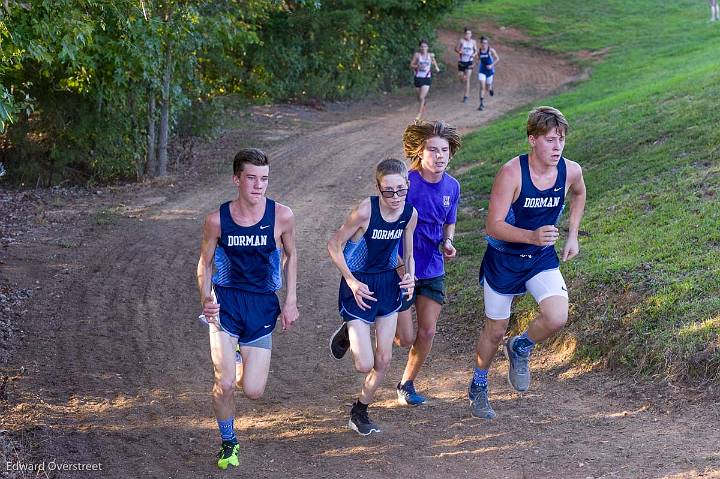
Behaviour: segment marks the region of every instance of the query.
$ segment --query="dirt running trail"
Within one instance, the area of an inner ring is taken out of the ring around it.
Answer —
[[[299,132],[283,123],[258,134],[286,138],[273,143],[269,195],[292,207],[297,218],[300,282],[298,293],[301,317],[293,331],[275,333],[271,371],[265,397],[252,403],[239,394],[235,424],[241,444],[241,468],[221,473],[213,462],[219,439],[208,396],[212,381],[207,332],[195,320],[199,310],[194,277],[203,215],[234,195],[228,165],[237,148],[247,145],[247,131],[228,131],[200,154],[224,160],[216,174],[198,178],[190,188],[169,198],[144,198],[151,205],[86,232],[80,244],[66,248],[20,244],[6,250],[5,270],[12,279],[40,285],[24,317],[26,339],[13,363],[26,369],[10,385],[1,427],[24,436],[33,447],[31,462],[102,463],[102,472],[48,474],[52,477],[173,478],[230,477],[294,478],[483,477],[720,477],[719,415],[703,400],[633,384],[613,376],[576,370],[541,354],[535,359],[533,388],[522,397],[512,392],[503,378],[507,363],[499,359],[490,377],[491,399],[499,417],[491,422],[471,419],[466,393],[473,353],[471,348],[461,350],[439,334],[430,360],[418,380],[418,387],[431,398],[428,405],[414,410],[396,405],[394,386],[401,374],[408,351],[395,348],[392,365],[371,412],[383,433],[365,438],[347,430],[348,411],[362,381],[349,362],[330,360],[326,342],[339,321],[336,309],[338,274],[327,257],[325,243],[354,203],[372,191],[372,165],[387,155],[400,155],[401,132],[414,117],[416,105],[410,90],[388,98],[384,107],[353,107],[346,114],[320,113]],[[441,118],[469,132],[507,111],[543,96],[577,78],[577,72],[556,58],[503,44],[503,32],[496,31],[493,45],[502,56],[495,95],[484,112],[475,111],[476,101],[463,104],[452,61],[431,91],[427,119]]]

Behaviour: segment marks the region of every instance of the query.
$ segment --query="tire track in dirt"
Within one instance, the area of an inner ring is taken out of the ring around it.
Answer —
[[[674,474],[696,475],[720,464],[715,427],[718,417],[701,402],[688,401],[681,410],[619,380],[603,374],[586,375],[550,361],[538,365],[533,390],[520,398],[503,381],[504,362],[491,374],[492,399],[500,417],[491,423],[471,420],[465,392],[473,352],[450,353],[450,345],[440,337],[419,382],[433,400],[421,410],[397,407],[393,387],[402,372],[407,350],[398,349],[372,412],[384,433],[365,439],[347,431],[347,412],[362,380],[347,361],[329,360],[326,342],[338,321],[335,306],[339,276],[328,259],[324,244],[353,204],[372,191],[372,165],[387,155],[400,155],[400,133],[415,115],[412,92],[404,92],[406,103],[398,107],[390,100],[386,111],[351,111],[346,121],[320,123],[271,148],[272,163],[269,195],[292,207],[296,213],[300,271],[299,300],[302,318],[293,331],[275,334],[271,372],[265,397],[254,403],[238,397],[236,426],[241,443],[241,469],[233,473],[249,477],[464,477],[473,474],[503,477],[658,477]],[[203,215],[234,195],[228,166],[246,131],[227,132],[205,152],[224,161],[217,174],[199,178],[193,189],[134,218],[117,217],[85,239],[81,248],[60,251],[32,274],[49,279],[63,263],[74,266],[75,275],[57,283],[45,281],[28,314],[28,342],[19,362],[32,365],[14,385],[7,426],[19,430],[40,426],[48,439],[33,452],[37,458],[53,456],[64,462],[102,462],[104,477],[228,477],[213,465],[217,434],[209,399],[212,375],[206,330],[195,322],[198,310],[194,276]],[[504,60],[498,72],[499,93],[482,114],[459,102],[460,88],[447,71],[433,87],[427,118],[442,118],[466,132],[578,77],[573,68],[548,55],[505,45],[496,34],[494,44]],[[18,268],[42,252],[18,248],[13,259]],[[88,477],[80,473],[61,477]]]

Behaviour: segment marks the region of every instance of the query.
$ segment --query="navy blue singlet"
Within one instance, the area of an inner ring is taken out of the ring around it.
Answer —
[[[538,190],[533,183],[530,174],[528,155],[521,155],[519,159],[522,173],[521,190],[517,200],[512,203],[505,220],[509,224],[527,230],[534,230],[545,225],[556,225],[564,209],[566,174],[566,166],[564,157],[561,158],[557,166],[558,170],[557,177],[554,185],[545,190]],[[499,251],[512,254],[536,255],[546,248],[554,248],[550,246],[539,246],[522,243],[512,243],[496,239],[488,235],[486,238],[490,246]]]
[[[381,215],[378,196],[370,196],[371,206],[371,214],[367,229],[358,242],[347,241],[343,254],[351,272],[377,273],[395,269],[398,265],[398,249],[403,232],[412,216],[413,206],[406,201],[403,211],[397,221],[390,223],[385,221]]]
[[[212,279],[213,284],[224,287],[234,288],[253,293],[269,293],[280,289],[282,285],[282,278],[280,265],[281,251],[276,245],[274,232],[275,220],[275,201],[266,198],[266,205],[264,214],[260,221],[254,225],[245,227],[237,224],[232,218],[230,210],[230,202],[223,203],[220,208],[221,233],[215,252],[214,260],[217,270]]]
[[[490,48],[483,52],[482,49],[479,53],[480,65],[480,70],[479,72],[488,76],[494,74],[493,65],[493,59],[490,53]]]

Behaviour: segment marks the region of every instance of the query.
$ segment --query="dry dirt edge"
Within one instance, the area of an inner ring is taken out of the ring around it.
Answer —
[[[180,183],[171,194],[168,185],[112,194],[104,204],[124,203],[109,214],[91,218],[67,213],[73,223],[57,224],[57,235],[67,235],[68,244],[53,244],[51,227],[34,242],[21,241],[4,249],[3,273],[18,284],[37,285],[22,324],[26,340],[5,372],[12,376],[0,426],[25,441],[31,462],[102,463],[102,470],[91,477],[222,477],[238,474],[248,477],[469,477],[720,477],[718,410],[712,403],[672,391],[647,388],[610,375],[572,369],[546,355],[535,358],[533,389],[519,397],[504,382],[505,362],[499,359],[490,377],[491,399],[499,417],[491,422],[470,419],[465,390],[471,369],[472,350],[461,351],[441,334],[417,384],[431,399],[426,408],[399,408],[392,389],[402,371],[407,351],[396,348],[390,371],[370,411],[384,433],[363,439],[346,429],[348,409],[362,380],[347,361],[335,362],[328,357],[327,341],[338,320],[335,308],[338,274],[326,257],[324,244],[352,205],[372,190],[372,166],[385,155],[400,155],[400,134],[416,113],[412,92],[407,90],[375,104],[362,103],[347,109],[313,113],[290,107],[258,109],[275,117],[255,131],[231,130],[198,153],[213,166]],[[301,319],[293,331],[275,334],[272,369],[265,397],[255,403],[238,397],[236,425],[241,444],[241,470],[220,473],[211,459],[219,442],[208,399],[212,376],[206,331],[196,323],[197,305],[194,277],[202,215],[234,195],[226,161],[251,137],[271,142],[272,180],[269,195],[292,207],[296,215],[300,273],[299,296]],[[476,112],[474,102],[463,105],[450,60],[430,92],[428,119],[441,118],[467,132],[578,79],[574,67],[552,56],[506,44],[500,31],[491,36],[504,61],[497,73],[497,95],[488,102],[488,111]],[[88,477],[88,473],[68,472],[48,477]],[[455,41],[454,34],[441,34],[446,43]]]

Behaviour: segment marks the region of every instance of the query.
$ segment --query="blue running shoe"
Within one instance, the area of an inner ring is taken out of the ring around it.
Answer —
[[[408,381],[404,384],[398,383],[396,388],[398,397],[399,404],[403,405],[412,406],[416,406],[421,405],[425,403],[427,399],[421,395],[416,392],[414,386],[413,381]]]
[[[507,341],[503,349],[505,355],[509,362],[508,371],[508,381],[513,388],[519,392],[524,392],[528,390],[530,384],[529,353],[525,355],[515,352],[513,346],[518,337],[517,335]]]
[[[488,388],[476,385],[471,379],[468,391],[469,398],[471,402],[472,416],[483,419],[493,419],[497,415],[490,405],[488,399]]]

